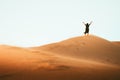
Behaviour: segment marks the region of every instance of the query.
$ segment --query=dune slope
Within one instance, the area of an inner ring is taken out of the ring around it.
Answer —
[[[66,56],[77,58],[83,59],[96,61],[96,60],[103,63],[117,64],[120,65],[120,47],[117,47],[119,46],[113,44],[113,43],[109,41],[96,36],[90,35],[89,36],[85,36],[77,37],[62,41],[57,43],[49,44],[44,46],[32,48],[36,50],[37,50],[50,52],[56,54]]]
[[[27,48],[23,48],[11,46],[3,45],[0,46],[0,80],[120,80],[120,63],[119,65],[120,57],[120,52],[119,47],[111,42],[101,38],[94,36],[90,36],[92,35],[88,36],[77,37],[66,40],[56,43],[38,47]]]

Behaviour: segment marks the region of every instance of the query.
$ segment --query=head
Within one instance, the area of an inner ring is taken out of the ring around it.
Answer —
[[[87,22],[86,25],[89,25]]]

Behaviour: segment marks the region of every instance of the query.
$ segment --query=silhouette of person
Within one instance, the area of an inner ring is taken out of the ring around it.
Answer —
[[[86,25],[83,21],[83,24],[86,26],[84,34],[87,35],[89,34],[89,27],[92,23],[92,20],[90,23],[86,23]]]

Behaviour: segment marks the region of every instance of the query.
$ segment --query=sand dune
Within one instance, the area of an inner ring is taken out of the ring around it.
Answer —
[[[104,39],[100,38],[96,36],[88,35],[90,36],[85,36],[77,37],[69,39],[56,43],[46,45],[38,47],[27,48],[23,48],[11,46],[3,45],[0,46],[0,80],[120,80],[120,49],[119,51],[120,47],[118,46],[118,42],[117,44]]]
[[[77,58],[96,61],[96,60],[103,63],[111,63],[120,65],[118,64],[120,64],[119,60],[120,62],[120,48],[116,45],[115,45],[111,42],[104,39],[100,38],[96,36],[92,36],[92,35],[90,36],[85,36],[72,38],[64,41],[52,44],[49,44],[44,46],[33,48],[37,50],[38,50],[42,51],[41,50],[57,54],[61,55],[66,56]]]

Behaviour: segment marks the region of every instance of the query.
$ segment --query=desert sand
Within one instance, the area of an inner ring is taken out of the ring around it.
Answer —
[[[68,39],[64,40],[60,42],[53,43],[46,45],[34,47],[24,48],[13,46],[4,45],[0,45],[0,80],[120,80],[120,42],[114,42],[104,39],[97,36],[89,35],[87,36],[81,36]]]

